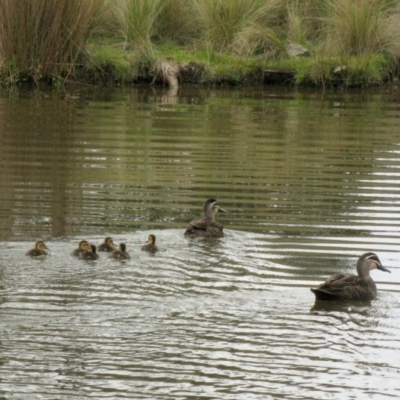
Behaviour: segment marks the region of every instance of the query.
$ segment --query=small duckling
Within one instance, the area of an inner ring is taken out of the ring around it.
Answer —
[[[91,251],[85,251],[80,253],[79,255],[79,259],[90,260],[95,260],[99,259],[99,255],[96,252],[96,246],[92,244],[90,244]]]
[[[79,244],[77,249],[74,250],[71,254],[72,256],[79,257],[81,253],[87,251],[91,252],[92,250],[88,241],[84,240],[82,240]]]
[[[45,255],[49,254],[44,250],[48,250],[48,248],[44,242],[42,241],[37,241],[34,248],[26,252],[27,257],[28,256],[35,257]]]
[[[131,258],[129,254],[126,250],[126,246],[124,243],[120,243],[119,249],[114,251],[110,253],[109,258],[111,258],[121,260],[126,260]]]
[[[148,237],[146,244],[141,247],[142,252],[143,251],[154,252],[158,251],[158,247],[155,245],[156,239],[155,235],[151,234]]]
[[[118,248],[114,243],[112,238],[110,237],[106,237],[103,243],[98,246],[97,247],[97,251],[107,252],[111,252],[115,250],[118,250]]]

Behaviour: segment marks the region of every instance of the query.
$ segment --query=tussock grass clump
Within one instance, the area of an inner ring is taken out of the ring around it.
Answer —
[[[191,0],[193,5],[193,17],[203,44],[209,51],[213,52],[228,53],[242,55],[251,55],[264,52],[278,52],[284,50],[284,43],[274,29],[279,26],[279,14],[283,6],[283,0]]]
[[[192,8],[190,0],[163,0],[163,6],[158,17],[157,26],[157,35],[159,40],[163,42],[173,41],[180,44],[185,44],[192,43],[196,28],[194,25],[190,15]]]
[[[91,28],[94,15],[98,12],[102,5],[102,0],[0,0],[0,46],[3,63],[2,68],[7,70],[9,79],[14,81],[25,77],[29,77],[35,80],[42,78],[50,79],[59,75],[71,73]]]
[[[395,1],[391,0],[332,0],[324,4],[322,8],[324,15],[324,26],[326,33],[325,48],[329,48],[331,53],[340,54],[356,55],[391,52],[400,54],[400,24],[399,19],[400,15],[399,10],[394,10]]]
[[[151,52],[153,46],[152,41],[157,35],[157,23],[158,17],[162,11],[163,7],[163,0],[116,0],[113,5],[113,10],[117,24],[120,28],[120,31],[126,42],[132,48],[136,50],[140,48],[144,52]]]
[[[308,0],[291,0],[286,2],[284,30],[287,42],[290,42],[304,45],[309,44],[313,41],[318,40],[320,28],[320,19],[318,18],[319,8],[318,1]]]

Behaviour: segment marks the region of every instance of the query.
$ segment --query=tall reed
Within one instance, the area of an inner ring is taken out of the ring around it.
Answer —
[[[92,18],[101,6],[102,0],[0,0],[0,50],[3,61],[3,68],[12,69],[15,74],[14,78],[17,79],[22,76],[30,76],[34,79],[45,78],[50,78],[69,71],[73,68],[91,27]]]

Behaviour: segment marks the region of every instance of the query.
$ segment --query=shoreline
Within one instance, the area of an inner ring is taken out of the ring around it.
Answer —
[[[187,83],[207,86],[230,85],[246,85],[255,83],[310,87],[318,89],[335,88],[361,88],[382,86],[398,80],[399,65],[394,65],[390,57],[380,54],[329,57],[325,58],[307,55],[294,56],[278,59],[256,56],[241,56],[200,52],[171,43],[154,45],[151,50],[145,53],[125,49],[122,44],[115,44],[103,39],[98,39],[87,45],[86,56],[76,77],[88,83],[126,85],[135,83],[166,84],[172,87]]]
[[[72,82],[100,86],[127,86],[140,83],[167,85],[172,88],[185,84],[193,84],[205,86],[244,86],[256,84],[306,87],[321,90],[336,88],[375,88],[391,83],[395,84],[398,80],[396,71],[400,68],[382,54],[373,54],[366,56],[341,56],[325,58],[308,56],[287,57],[278,60],[258,57],[249,57],[220,54],[211,54],[196,52],[175,44],[162,44],[154,45],[150,52],[142,53],[127,49],[120,43],[113,43],[101,37],[89,42],[75,64],[67,70],[63,70],[59,75],[48,78],[37,79],[33,76],[15,73],[11,76],[8,71],[3,71],[1,79],[4,85],[12,85],[24,82],[30,82],[34,84],[47,83],[56,88]]]

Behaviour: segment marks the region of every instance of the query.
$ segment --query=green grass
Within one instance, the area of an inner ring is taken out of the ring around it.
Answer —
[[[135,66],[135,60],[133,56],[129,57],[129,55],[122,49],[115,48],[107,46],[101,46],[92,52],[91,60],[87,64],[87,68],[93,80],[97,82],[111,81],[116,82],[126,82],[133,80],[137,77],[137,66]]]
[[[272,70],[294,74],[296,84],[301,85],[330,86],[338,85],[347,86],[363,86],[374,85],[387,81],[391,59],[386,55],[365,55],[326,57],[309,57],[289,58],[265,60],[257,57],[242,57],[235,55],[210,53],[205,51],[195,51],[191,48],[186,48],[172,42],[154,44],[154,51],[153,58],[149,59],[144,58],[133,50],[127,52],[120,43],[108,43],[103,40],[92,42],[89,48],[92,60],[89,68],[91,77],[95,77],[97,81],[109,80],[121,83],[128,83],[140,78],[152,81],[154,72],[161,61],[166,61],[183,67],[189,64],[200,71],[199,82],[211,84],[222,83],[242,84],[262,80],[264,70]]]
[[[294,71],[296,77],[295,82],[299,85],[334,86],[340,85],[348,87],[353,86],[366,86],[380,84],[387,81],[390,70],[390,58],[384,55],[356,55],[358,56],[324,57],[307,57],[291,59],[275,60],[266,63],[266,68],[284,71]]]
[[[258,60],[229,55],[215,55],[209,59],[204,75],[205,79],[211,82],[227,82],[237,84],[242,84],[247,82],[259,80],[262,76],[261,70],[262,70],[263,63]]]

